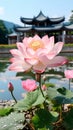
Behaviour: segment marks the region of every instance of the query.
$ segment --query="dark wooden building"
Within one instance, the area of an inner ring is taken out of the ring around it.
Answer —
[[[25,36],[33,36],[34,34],[38,34],[40,36],[44,36],[46,33],[49,37],[50,36],[54,35],[55,37],[55,41],[62,41],[66,43],[73,43],[73,23],[67,22],[65,22],[65,17],[63,16],[64,17],[53,18],[49,18],[49,17],[44,15],[41,10],[40,13],[35,17],[31,18],[27,18],[21,17],[20,19],[24,26],[22,27],[15,27],[14,30],[16,31],[18,39],[18,41],[22,40]],[[23,37],[21,39],[20,35],[22,32]]]

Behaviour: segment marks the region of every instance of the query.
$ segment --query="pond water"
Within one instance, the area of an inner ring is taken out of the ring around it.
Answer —
[[[17,100],[23,98],[23,97],[26,92],[26,91],[22,89],[21,83],[22,79],[26,79],[27,77],[30,78],[34,78],[34,74],[30,73],[30,71],[27,75],[25,72],[25,76],[23,73],[18,73],[11,71],[8,70],[8,67],[10,63],[6,61],[0,61],[0,100],[8,100],[12,99],[12,97],[9,91],[8,90],[8,83],[11,82],[13,84],[14,88],[14,94]],[[69,87],[68,80],[64,77],[63,73],[66,68],[67,67],[69,68],[67,69],[73,69],[73,64],[71,61],[70,64],[67,66],[66,66],[55,68],[53,70],[47,71],[49,72],[45,74],[47,78],[48,76],[49,78],[48,77],[46,81],[47,81],[47,82],[55,84],[57,87],[64,87],[68,88]],[[73,82],[71,82],[71,90],[73,90]]]
[[[9,71],[8,69],[9,63],[7,62],[2,61],[4,62],[0,62],[0,101],[2,99],[3,100],[7,100],[12,99],[10,92],[8,90],[8,83],[11,82],[13,84],[14,88],[14,94],[17,99],[21,99],[22,98],[22,94],[26,92],[22,89],[21,84],[21,78],[20,77],[16,77],[16,72]]]

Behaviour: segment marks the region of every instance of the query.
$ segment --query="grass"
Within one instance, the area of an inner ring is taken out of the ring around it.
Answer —
[[[10,107],[6,108],[0,108],[0,117],[3,116],[5,116],[11,113],[11,112],[14,110]]]
[[[9,44],[11,45],[5,44],[0,44],[0,48],[10,48],[8,49],[16,48],[16,44]],[[66,44],[65,42],[64,46],[69,47],[67,46],[72,46],[73,48],[73,43],[68,43]]]
[[[9,49],[14,48],[16,48],[16,44],[9,44],[11,45],[5,44],[0,44],[0,48],[11,48]],[[65,42],[64,46],[73,46],[73,43],[68,43],[66,44]]]
[[[10,44],[12,45],[4,44],[0,44],[0,48],[2,49],[3,48],[10,48],[8,49],[16,48],[16,44]]]
[[[70,46],[68,47],[73,47],[73,43],[68,43],[66,44],[65,42],[64,46],[66,47]]]

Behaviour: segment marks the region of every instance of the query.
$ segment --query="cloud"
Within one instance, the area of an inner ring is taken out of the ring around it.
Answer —
[[[0,15],[3,15],[4,13],[4,8],[2,7],[0,7]]]

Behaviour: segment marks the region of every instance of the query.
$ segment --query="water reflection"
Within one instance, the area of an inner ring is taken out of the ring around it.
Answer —
[[[5,61],[1,61],[0,64],[0,72],[5,72],[6,68],[8,67],[9,63]]]
[[[11,71],[8,70],[8,67],[10,63],[8,62],[3,62],[5,61],[1,62],[0,63],[0,101],[1,99],[4,100],[8,100],[12,99],[11,95],[8,90],[8,83],[11,82],[12,82],[12,83],[14,86],[14,94],[16,98],[16,99],[20,99],[24,97],[21,97],[25,95],[25,92],[22,88],[21,84],[21,80],[23,79],[32,78],[30,79],[34,78],[33,79],[35,78],[35,74],[30,72],[26,73],[18,73]],[[70,63],[61,67],[58,67],[53,69],[47,70],[43,76],[45,82],[47,82],[55,84],[55,86],[59,88],[60,87],[64,87],[68,88],[69,87],[68,84],[69,86],[68,82],[69,82],[64,76],[64,71],[66,68],[69,69],[73,69],[73,62],[70,62]],[[71,90],[73,90],[73,80],[71,83]]]
[[[8,99],[6,100],[12,99],[12,98],[8,90],[8,83],[11,82],[12,82],[12,83],[14,86],[14,94],[17,99],[21,99],[22,98],[21,93],[24,93],[24,91],[21,86],[21,78],[20,77],[16,77],[16,72],[9,71],[8,69],[9,63],[7,62],[1,62],[0,65],[1,63],[0,70],[0,101],[1,99],[5,100]]]

